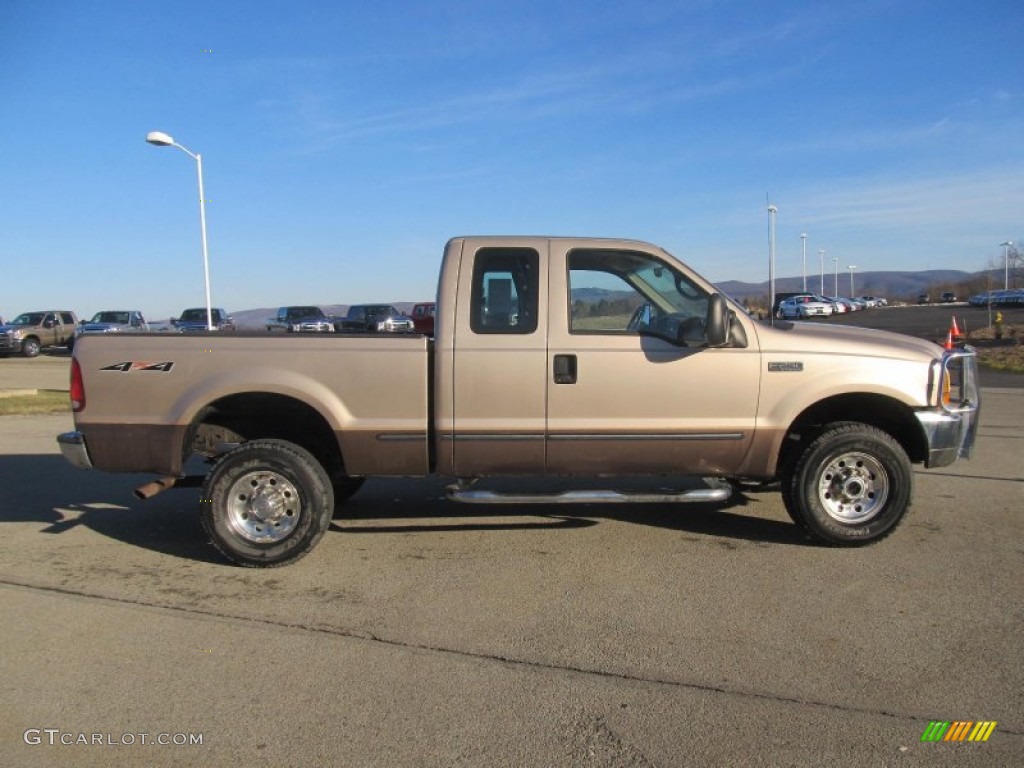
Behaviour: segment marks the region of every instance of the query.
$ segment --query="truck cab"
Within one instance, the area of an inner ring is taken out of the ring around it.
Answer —
[[[697,466],[709,474],[735,472],[753,440],[760,383],[759,347],[751,321],[728,307],[713,286],[685,270],[667,256],[638,243],[564,239],[495,239],[454,240],[447,248],[438,321],[436,374],[438,454],[443,470],[461,476],[496,473],[595,474],[657,474]],[[707,387],[709,380],[729,381],[729,386]]]

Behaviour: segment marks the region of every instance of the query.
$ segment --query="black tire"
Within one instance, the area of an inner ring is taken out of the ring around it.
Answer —
[[[247,567],[274,567],[294,562],[310,552],[329,527],[334,507],[334,495],[329,477],[319,462],[304,448],[283,440],[266,439],[248,442],[227,453],[217,462],[204,483],[201,504],[202,523],[214,546],[230,560]]]
[[[39,340],[34,337],[28,337],[22,341],[21,353],[23,357],[30,358],[36,357],[40,354],[41,346]]]
[[[71,335],[67,340],[65,345],[67,350],[70,352],[73,351],[76,339],[75,335]]]
[[[790,516],[816,540],[831,545],[859,546],[877,541],[892,533],[910,509],[913,493],[913,474],[910,461],[902,447],[892,436],[872,426],[854,422],[844,422],[828,428],[808,445],[782,479],[783,500]]]

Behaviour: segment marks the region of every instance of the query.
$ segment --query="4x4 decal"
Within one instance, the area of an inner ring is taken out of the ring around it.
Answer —
[[[117,371],[121,372],[140,371],[148,371],[169,372],[175,364],[171,361],[157,362],[126,361],[119,363],[102,367],[100,371]]]

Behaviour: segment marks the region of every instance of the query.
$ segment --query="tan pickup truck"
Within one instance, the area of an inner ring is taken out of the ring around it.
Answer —
[[[975,356],[970,348],[954,350],[903,335],[823,324],[756,321],[665,250],[637,241],[532,237],[463,237],[448,242],[440,275],[435,337],[382,334],[271,336],[264,334],[83,336],[73,352],[71,392],[76,430],[57,437],[65,456],[76,466],[111,471],[157,473],[165,477],[136,490],[141,497],[182,481],[202,482],[201,518],[214,544],[229,559],[246,566],[274,566],[297,560],[321,539],[338,505],[355,492],[367,476],[451,476],[450,498],[479,503],[581,502],[725,503],[734,481],[778,481],[789,515],[821,543],[858,545],[877,540],[894,530],[912,503],[912,462],[938,468],[970,454],[980,413]],[[556,495],[504,494],[486,488],[488,477],[541,475],[562,477]],[[614,477],[657,476],[647,492],[615,490]],[[184,477],[185,460],[196,453],[213,465],[206,477]],[[591,490],[593,477],[608,477],[609,490]]]

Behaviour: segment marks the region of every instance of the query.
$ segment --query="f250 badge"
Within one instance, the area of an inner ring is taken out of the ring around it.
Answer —
[[[117,371],[121,372],[142,371],[148,371],[169,372],[175,364],[171,361],[157,362],[126,361],[119,363],[102,367],[100,371]]]
[[[802,372],[804,367],[802,362],[769,362],[767,367],[769,372]]]

